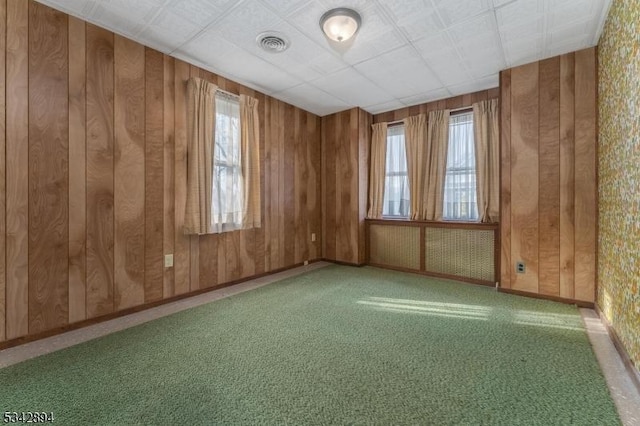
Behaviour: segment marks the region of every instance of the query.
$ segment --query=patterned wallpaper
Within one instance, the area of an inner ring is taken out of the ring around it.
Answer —
[[[640,16],[640,3],[636,0],[614,0],[599,45],[599,266],[598,305],[615,330],[636,366],[640,368],[640,119]]]

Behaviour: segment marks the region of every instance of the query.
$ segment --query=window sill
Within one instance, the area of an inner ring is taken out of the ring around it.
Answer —
[[[369,224],[405,226],[413,226],[418,227],[422,226],[427,227],[452,228],[481,229],[494,230],[499,228],[499,223],[487,223],[463,221],[454,221],[450,220],[446,221],[437,221],[413,220],[406,218],[385,217],[381,219],[365,219],[365,222]]]

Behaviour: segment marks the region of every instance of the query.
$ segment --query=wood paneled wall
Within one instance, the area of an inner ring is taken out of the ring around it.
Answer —
[[[373,115],[373,123],[384,122],[389,122],[401,120],[408,117],[430,112],[435,110],[464,108],[471,107],[473,103],[490,99],[498,99],[500,91],[498,87],[490,89],[439,100],[403,108]]]
[[[19,338],[148,303],[291,266],[321,257],[320,161],[321,157],[321,118],[35,2],[20,0],[0,0],[0,20],[5,31],[0,31],[0,253],[0,341]],[[191,75],[207,79],[229,92],[251,95],[259,99],[262,212],[262,228],[207,236],[185,236],[182,231],[186,192],[186,81]],[[174,254],[174,268],[164,268],[163,254]],[[311,233],[317,233],[317,242],[311,242]]]
[[[501,284],[504,288],[588,302],[593,302],[595,294],[596,261],[597,185],[596,173],[597,81],[597,57],[595,47],[502,71],[501,76]],[[525,261],[527,271],[522,275],[515,272],[516,261]]]
[[[342,111],[322,118],[322,164],[323,258],[330,260],[360,265],[366,263],[366,237],[365,220],[367,207],[368,185],[368,163],[372,118],[370,114],[358,108]]]

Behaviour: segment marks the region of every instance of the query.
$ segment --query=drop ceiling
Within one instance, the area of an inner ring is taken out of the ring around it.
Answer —
[[[612,0],[239,0],[37,0],[45,4],[103,27],[165,53],[199,66],[321,116],[357,106],[371,113],[377,113],[498,86],[498,72],[503,69],[596,45]],[[351,47],[345,52],[338,52],[331,47],[319,28],[319,17],[333,7],[351,7],[362,15],[362,26]],[[276,54],[263,51],[256,44],[256,36],[265,31],[279,31],[292,42],[288,50]]]

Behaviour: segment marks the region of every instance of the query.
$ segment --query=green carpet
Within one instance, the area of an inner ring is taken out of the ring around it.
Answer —
[[[0,370],[0,411],[52,411],[58,424],[339,424],[528,425],[616,425],[620,422],[576,308],[562,304],[497,293],[492,289],[373,268],[328,267],[196,308]]]

